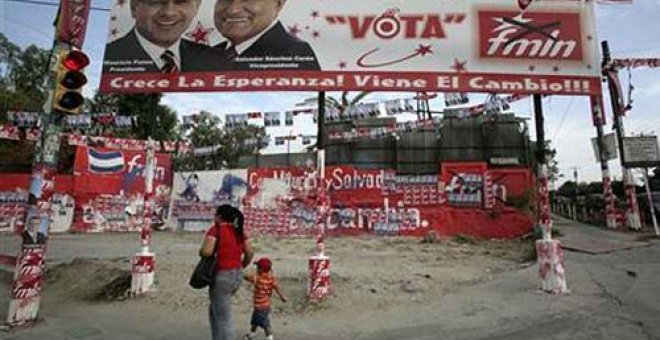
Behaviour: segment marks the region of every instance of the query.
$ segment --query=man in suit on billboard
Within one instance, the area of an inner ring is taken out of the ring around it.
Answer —
[[[316,55],[309,44],[289,34],[278,19],[279,14],[287,0],[216,0],[214,15],[215,27],[228,40],[214,47],[224,59],[231,62],[231,70],[244,70],[257,69],[264,70],[273,69],[284,70],[288,69],[299,70],[320,70]],[[215,69],[222,68],[219,64]]]
[[[211,48],[205,45],[195,43],[180,38],[195,16],[202,0],[130,0],[131,14],[135,21],[134,27],[124,36],[110,43],[106,47],[103,71],[111,73],[133,73],[152,72],[173,73],[181,71],[203,71],[209,69],[209,62],[213,57]]]

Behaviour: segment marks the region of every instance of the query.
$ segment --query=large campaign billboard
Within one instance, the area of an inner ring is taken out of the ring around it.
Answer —
[[[595,31],[594,1],[556,0],[538,0],[522,12],[514,0],[379,0],[375,1],[329,0],[114,0],[110,19],[109,40],[105,52],[101,88],[105,92],[269,91],[321,91],[340,90],[529,93],[580,95],[601,94],[598,40]]]

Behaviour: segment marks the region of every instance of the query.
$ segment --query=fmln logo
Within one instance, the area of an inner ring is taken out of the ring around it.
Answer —
[[[522,13],[515,11],[479,11],[479,32],[480,54],[482,58],[531,59],[557,59],[581,61],[583,57],[582,27],[579,13],[565,12],[526,12]]]

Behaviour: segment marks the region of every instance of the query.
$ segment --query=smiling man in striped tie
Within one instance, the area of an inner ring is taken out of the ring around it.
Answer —
[[[106,48],[104,62],[104,72],[113,73],[157,72],[166,73],[175,73],[181,71],[202,71],[208,69],[207,65],[212,48],[180,38],[190,25],[198,10],[201,0],[130,0],[131,13],[135,23],[134,27],[124,36],[108,44]]]
[[[309,43],[299,39],[294,32],[288,32],[278,18],[287,0],[216,0],[214,11],[214,22],[218,32],[228,40],[215,46],[215,50],[229,66],[230,70],[249,70],[253,69],[266,70],[321,70],[315,53]],[[219,63],[217,67],[228,67]]]

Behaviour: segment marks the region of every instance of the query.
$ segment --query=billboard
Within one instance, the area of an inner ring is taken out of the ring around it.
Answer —
[[[243,1],[221,0],[115,0],[112,10],[100,89],[105,92],[277,91],[327,91],[336,90],[531,93],[584,95],[601,94],[598,40],[595,31],[594,2],[566,0],[537,1],[525,11],[521,11],[514,0],[464,0],[460,1],[392,0],[366,1],[334,0],[259,0]]]

